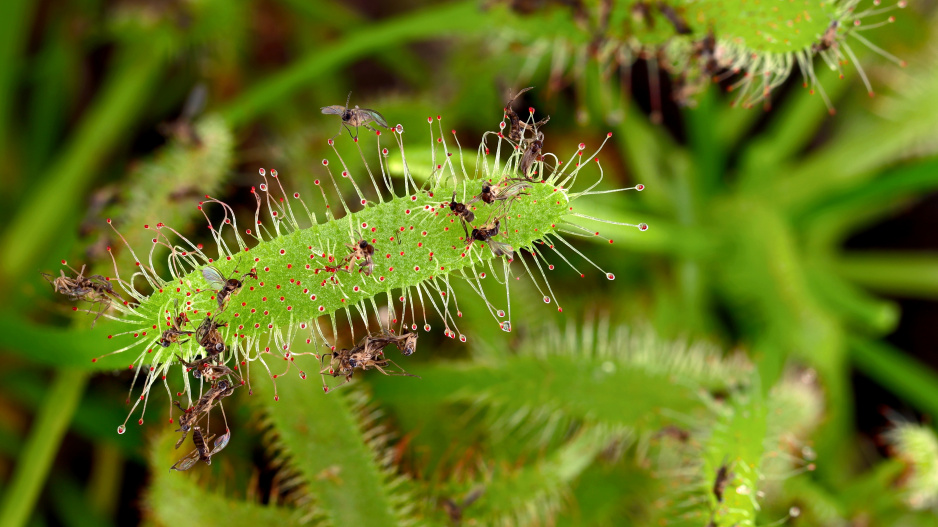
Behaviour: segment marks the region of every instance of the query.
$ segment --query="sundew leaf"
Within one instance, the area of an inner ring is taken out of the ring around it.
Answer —
[[[196,471],[181,473],[172,471],[168,468],[183,454],[174,449],[175,435],[168,431],[158,436],[150,455],[151,481],[145,499],[145,510],[162,525],[215,525],[222,523],[231,527],[255,527],[259,525],[295,525],[302,517],[302,511],[283,507],[267,506],[242,500],[231,499],[206,489],[195,482]]]
[[[583,472],[593,464],[595,458],[613,441],[628,441],[631,436],[603,427],[587,427],[579,432],[560,448],[541,459],[514,469],[500,465],[489,468],[479,481],[463,485],[464,491],[455,493],[466,496],[481,493],[473,503],[466,505],[463,516],[467,522],[476,522],[481,525],[502,525],[506,526],[550,524],[570,494],[570,487]]]
[[[199,202],[215,245],[212,251],[159,221],[144,226],[153,234],[148,252],[127,248],[135,263],[134,275],[121,274],[117,267],[109,280],[124,302],[106,299],[115,312],[101,315],[124,326],[108,336],[119,348],[103,357],[124,354],[144,387],[131,412],[146,405],[150,388],[161,382],[170,394],[167,377],[178,356],[187,361],[208,351],[204,333],[195,332],[201,324],[214,324],[219,332],[210,352],[223,351],[219,358],[247,380],[252,362],[276,378],[267,362],[281,357],[291,369],[296,355],[315,353],[290,348],[295,336],[305,337],[306,343],[331,348],[357,342],[356,325],[375,332],[374,323],[398,331],[432,330],[427,313],[437,313],[445,336],[467,341],[456,320],[462,315],[451,280],[466,280],[476,297],[462,300],[482,303],[503,331],[512,331],[509,277],[525,272],[533,279],[545,303],[558,303],[544,272],[562,263],[582,275],[581,265],[596,267],[611,280],[615,277],[590,260],[583,264],[570,253],[586,259],[564,236],[601,236],[599,232],[579,224],[606,221],[577,211],[574,200],[591,194],[592,186],[573,192],[586,167],[601,180],[602,167],[582,142],[566,162],[549,152],[533,165],[534,180],[518,179],[517,167],[523,152],[498,133],[488,133],[479,148],[474,169],[470,174],[461,150],[449,151],[439,119],[429,118],[433,177],[419,187],[406,169],[403,183],[390,180],[387,164],[395,156],[407,163],[400,124],[391,130],[397,153],[383,146],[377,133],[378,160],[369,162],[362,151],[364,176],[357,183],[347,162],[335,151],[336,161],[323,160],[321,176],[313,182],[321,189],[321,202],[286,191],[277,172],[260,169],[261,183],[251,190],[257,204],[253,220],[240,226],[232,207],[211,197]],[[211,266],[234,287],[219,291],[205,280],[205,270]],[[453,200],[468,204],[475,216],[465,221],[451,212]],[[338,182],[347,180],[359,202],[346,203]],[[483,181],[494,186],[492,204],[471,199],[482,195]],[[362,242],[374,251],[368,262],[358,250]],[[335,188],[339,202],[330,199],[325,187]],[[187,380],[182,390],[192,399],[191,385]],[[169,278],[156,271],[166,267]],[[175,334],[165,333],[179,324]],[[634,224],[642,232],[646,224]]]
[[[881,8],[878,2],[867,8],[860,8],[858,0],[826,1],[769,4],[755,3],[740,4],[723,0],[646,2],[633,0],[618,2],[582,2],[566,5],[501,5],[494,9],[492,26],[499,35],[498,43],[517,54],[520,48],[528,56],[520,75],[524,80],[543,62],[549,63],[552,86],[558,89],[569,77],[582,82],[587,61],[595,59],[604,71],[628,70],[638,58],[657,57],[649,66],[662,69],[674,78],[674,97],[680,104],[693,105],[698,94],[715,79],[736,78],[729,90],[737,94],[733,103],[747,108],[761,103],[767,108],[771,105],[771,95],[798,67],[806,87],[818,92],[831,113],[834,109],[815,72],[815,62],[840,72],[843,64],[853,63],[857,68],[866,87],[872,94],[872,88],[851,46],[864,46],[897,63],[902,62],[871,42],[862,32],[895,21],[886,13],[906,6],[905,0]]]
[[[371,378],[376,398],[395,410],[399,420],[405,423],[428,416],[444,417],[451,411],[448,406],[439,407],[439,402],[464,403],[492,409],[496,423],[501,422],[501,433],[513,438],[522,437],[521,432],[536,429],[535,436],[547,439],[545,432],[559,418],[652,432],[675,421],[674,415],[688,416],[707,408],[700,395],[703,390],[724,391],[750,383],[751,366],[744,357],[736,355],[724,358],[717,349],[706,346],[664,342],[647,333],[632,333],[626,326],[610,330],[606,327],[587,324],[580,334],[572,325],[566,332],[545,326],[516,354],[482,356],[471,362],[436,363],[420,367],[421,380],[401,392],[393,379]]]
[[[368,442],[370,423],[361,423],[356,415],[356,401],[341,392],[325,397],[312,380],[304,381],[295,376],[282,380],[278,387],[284,401],[276,401],[271,397],[262,397],[263,422],[267,430],[267,442],[273,454],[275,464],[300,482],[297,490],[309,499],[318,514],[327,518],[332,525],[387,526],[403,524],[397,508],[406,497],[395,478],[381,463],[382,452]]]

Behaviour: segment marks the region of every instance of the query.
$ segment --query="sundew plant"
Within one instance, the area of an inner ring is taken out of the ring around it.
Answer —
[[[0,164],[9,204],[0,215],[0,525],[453,526],[934,526],[938,504],[934,303],[937,297],[933,210],[938,182],[938,25],[932,4],[891,0],[661,0],[416,0],[407,4],[321,0],[44,3],[10,0],[0,6]]]
[[[482,303],[505,333],[512,331],[510,286],[519,272],[533,280],[545,304],[553,304],[562,312],[546,274],[562,264],[580,275],[584,264],[600,271],[609,281],[616,278],[585,256],[563,236],[601,236],[595,222],[617,223],[577,211],[576,199],[616,190],[595,190],[603,178],[597,150],[584,156],[587,145],[581,142],[566,161],[550,153],[541,154],[530,178],[518,170],[531,137],[514,144],[500,131],[485,134],[468,171],[461,148],[450,151],[443,135],[442,116],[428,118],[432,156],[429,180],[418,185],[409,172],[401,124],[391,128],[394,152],[403,165],[403,176],[396,188],[388,166],[393,152],[381,144],[381,131],[374,132],[376,158],[370,166],[361,150],[363,165],[358,176],[334,148],[335,160],[323,159],[321,175],[313,183],[322,193],[308,202],[297,192],[287,191],[277,170],[259,169],[260,182],[250,190],[258,205],[250,221],[239,224],[233,207],[208,196],[198,203],[213,239],[212,250],[192,241],[161,221],[143,227],[154,232],[149,249],[127,247],[136,268],[122,278],[115,259],[114,276],[103,280],[119,286],[129,300],[106,301],[102,309],[113,306],[116,312],[102,315],[130,328],[106,335],[119,348],[103,356],[131,357],[129,366],[142,380],[143,388],[130,412],[141,406],[141,425],[151,389],[162,385],[173,398],[167,379],[174,365],[183,372],[184,391],[192,404],[193,391],[187,375],[193,361],[208,353],[196,328],[203,318],[220,328],[225,347],[216,361],[244,373],[241,383],[250,383],[250,364],[257,362],[273,381],[289,372],[298,356],[335,352],[340,340],[354,345],[356,324],[363,333],[432,330],[426,311],[436,314],[445,336],[467,342],[457,320],[463,316],[451,281],[464,279],[478,298],[462,300]],[[239,288],[228,295],[205,276],[210,269],[225,280],[239,276]],[[452,204],[466,202],[477,222],[454,213]],[[361,242],[374,249],[368,259],[354,255]],[[349,205],[338,183],[348,183],[356,199]],[[220,219],[213,223],[206,210],[213,205],[222,209]],[[154,260],[165,256],[168,276],[162,277]],[[311,348],[306,350],[291,347],[299,334]],[[324,186],[334,186],[339,203],[330,202]],[[339,333],[337,322],[347,319],[349,336]],[[167,328],[183,331],[181,335],[167,342]],[[564,253],[586,260],[575,266]],[[187,333],[177,317],[193,326]],[[649,227],[642,222],[633,226],[644,232]],[[301,363],[297,375],[307,378]],[[481,196],[491,194],[490,205]],[[274,381],[273,398],[279,399]],[[124,434],[126,421],[117,430]]]

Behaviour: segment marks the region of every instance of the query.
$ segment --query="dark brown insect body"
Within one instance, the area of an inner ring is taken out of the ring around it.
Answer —
[[[350,92],[345,106],[334,105],[321,108],[321,113],[329,115],[340,115],[342,122],[341,126],[345,127],[353,139],[357,139],[358,135],[358,127],[363,126],[370,130],[375,131],[376,130],[367,124],[372,122],[387,129],[391,128],[384,116],[375,110],[370,109],[360,108],[357,105],[353,108],[348,108],[351,92]],[[351,135],[351,131],[349,127],[355,127],[356,131],[354,136]],[[330,139],[333,139],[341,133],[341,128],[340,126],[339,132]]]
[[[345,244],[352,252],[343,259],[343,264],[355,260],[364,260],[359,264],[359,271],[364,273],[366,276],[370,276],[374,270],[373,255],[375,250],[373,246],[368,243],[366,239],[361,239],[355,244]]]
[[[196,449],[175,463],[170,470],[185,471],[195,465],[198,461],[202,461],[209,465],[213,456],[225,448],[230,440],[230,430],[226,430],[225,434],[216,439],[213,446],[210,451],[208,445],[215,436],[214,435],[204,438],[199,427],[194,427],[193,432],[193,442],[196,447]]]
[[[535,130],[549,121],[549,116],[533,124],[529,124],[521,120],[517,113],[512,109],[512,103],[523,94],[533,88],[533,86],[520,90],[514,97],[509,100],[504,109],[505,115],[509,121],[509,126],[508,139],[516,143],[522,143],[525,131],[531,127]]]
[[[177,313],[171,322],[171,327],[163,332],[158,344],[165,348],[170,346],[173,343],[183,343],[188,342],[188,339],[180,341],[179,337],[192,335],[195,332],[182,330],[182,327],[189,321],[184,311],[179,311],[178,306],[178,299],[175,304]]]
[[[185,439],[188,432],[194,425],[200,421],[203,415],[208,415],[216,403],[220,404],[221,399],[228,397],[234,392],[236,385],[231,384],[228,380],[222,379],[214,385],[192,406],[186,409],[182,408],[178,401],[173,401],[173,404],[183,412],[179,419],[180,427],[176,431],[184,432],[176,444],[177,449]]]
[[[724,498],[724,492],[731,478],[730,468],[728,464],[725,462],[718,468],[712,491],[718,503],[722,503]]]
[[[202,273],[204,278],[216,292],[216,298],[219,310],[223,312],[231,298],[231,296],[238,294],[244,285],[240,280],[233,278],[225,278],[216,267],[209,266],[202,269]],[[253,271],[247,275],[256,277],[256,271]]]
[[[224,351],[225,347],[222,335],[217,328],[226,327],[228,323],[216,323],[214,318],[207,316],[196,330],[195,335],[199,345],[205,349],[209,356],[214,356]]]
[[[496,219],[493,224],[484,226],[479,228],[474,228],[471,233],[467,248],[471,245],[473,241],[478,241],[488,243],[491,250],[495,256],[507,255],[509,260],[513,260],[513,246],[493,240],[493,238],[499,234],[500,226],[500,220]]]
[[[544,134],[537,131],[537,138],[529,143],[525,149],[519,165],[519,171],[522,178],[529,179],[529,172],[534,163],[542,160],[541,151],[542,153]]]
[[[825,51],[836,46],[837,40],[837,33],[839,26],[839,20],[833,20],[821,37],[819,42],[812,44],[812,50],[815,52]]]
[[[403,376],[418,377],[406,372],[392,361],[383,356],[383,348],[393,342],[399,337],[381,336],[383,337],[365,337],[358,345],[351,349],[343,349],[337,352],[324,354],[320,359],[322,365],[326,356],[331,356],[329,364],[323,366],[320,372],[323,380],[323,388],[326,393],[330,390],[325,380],[326,374],[336,377],[345,376],[344,380],[336,388],[350,382],[355,369],[369,370],[373,368],[385,375],[394,376]],[[415,346],[416,339],[414,337],[411,344]],[[406,347],[407,337],[404,337],[404,344]]]
[[[195,378],[204,379],[211,382],[216,380],[221,377],[227,375],[238,377],[237,373],[227,366],[223,364],[216,364],[213,357],[198,358],[192,362],[188,362],[178,355],[176,355],[179,362],[185,366],[187,370],[192,371]]]

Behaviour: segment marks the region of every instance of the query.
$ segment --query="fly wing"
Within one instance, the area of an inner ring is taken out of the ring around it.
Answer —
[[[336,105],[330,105],[332,106],[321,107],[321,113],[328,115],[340,115],[344,113],[346,109],[344,106]]]
[[[361,109],[358,111],[365,115],[367,119],[374,121],[375,123],[379,125],[389,129],[391,128],[384,116],[378,112],[374,110],[370,109]]]
[[[207,97],[207,86],[203,83],[198,83],[192,90],[188,96],[183,109],[181,117],[186,120],[190,120],[197,116],[205,108]]]
[[[513,260],[513,253],[514,249],[511,245],[499,242],[493,240],[489,240],[489,245],[492,251],[495,256],[507,256],[509,260]]]
[[[189,469],[197,463],[200,457],[198,450],[195,450],[190,453],[175,463],[171,468],[171,470],[184,471]]]
[[[227,285],[227,281],[216,268],[210,266],[202,269],[202,273],[204,278],[211,286],[215,290],[221,290]]]
[[[222,435],[215,440],[213,448],[210,455],[215,455],[226,447],[231,438],[230,430],[226,430],[225,434]]]

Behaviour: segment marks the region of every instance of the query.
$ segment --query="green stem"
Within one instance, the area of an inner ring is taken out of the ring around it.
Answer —
[[[353,32],[339,42],[312,53],[283,70],[259,83],[236,99],[221,112],[231,126],[236,127],[254,118],[260,113],[281,103],[291,92],[310,87],[317,82],[321,82],[324,74],[368,54],[391,44],[440,36],[467,33],[485,28],[479,6],[476,1],[462,1],[408,14]]]
[[[13,96],[16,82],[19,78],[20,68],[23,58],[22,50],[29,35],[29,30],[32,25],[33,12],[38,4],[30,0],[4,0],[0,5],[0,161],[6,149],[9,130],[12,120],[10,116]]]
[[[938,415],[938,375],[930,368],[897,349],[885,343],[866,340],[852,336],[849,340],[850,356],[858,369],[926,414]]]
[[[3,234],[3,246],[12,249],[3,251],[0,262],[3,277],[20,277],[49,247],[49,242],[68,218],[76,213],[82,195],[98,173],[96,169],[103,159],[124,136],[143,105],[162,60],[158,49],[143,47],[130,50],[126,56],[134,60],[119,60],[118,71],[111,76],[77,129],[71,134],[74,138],[43,178],[29,193],[29,198],[23,201],[15,217]]]
[[[853,253],[839,258],[833,262],[834,269],[844,277],[860,285],[882,293],[917,298],[933,299],[938,298],[938,253],[918,253],[912,254],[877,252],[867,252],[862,254]]]
[[[0,525],[8,527],[17,527],[25,525],[38,497],[88,380],[88,373],[76,370],[61,370],[56,374],[40,409],[23,452],[19,458],[18,463],[0,506]]]

